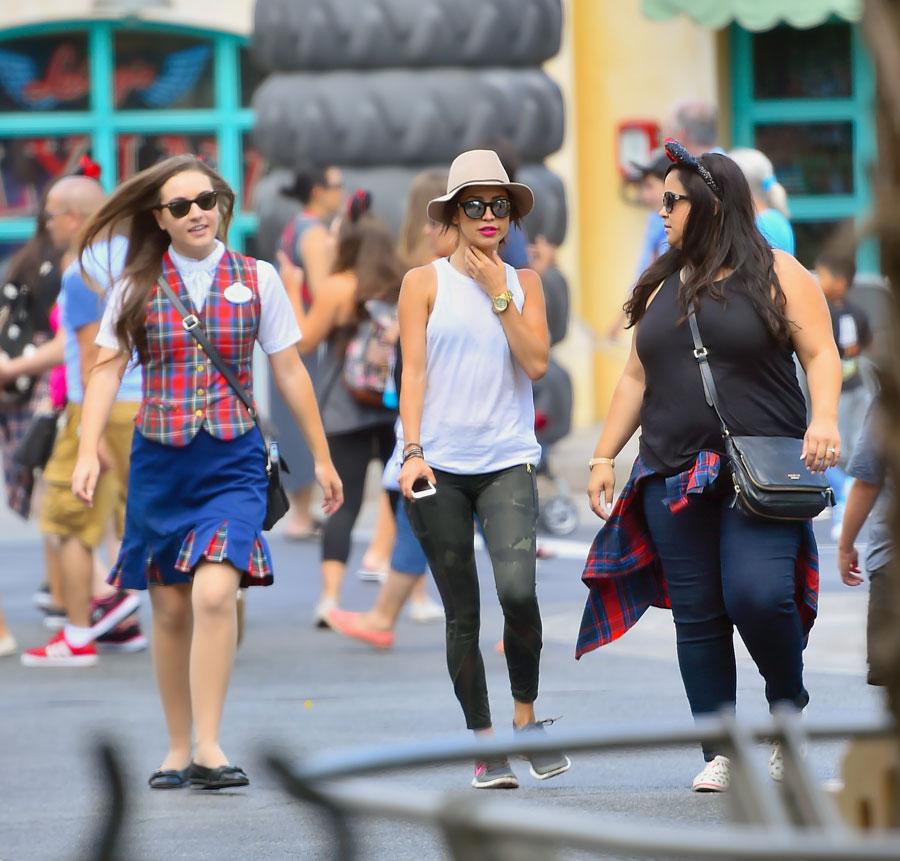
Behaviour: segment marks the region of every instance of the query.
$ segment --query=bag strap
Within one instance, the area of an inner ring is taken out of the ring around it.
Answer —
[[[208,339],[197,316],[188,310],[177,294],[162,275],[157,283],[182,318],[182,326],[200,346],[246,408],[248,413],[262,433],[263,431],[253,402],[243,389],[233,370],[227,365],[218,352]]]
[[[723,429],[724,435],[729,436],[730,432],[724,419],[719,405],[718,394],[708,357],[710,352],[703,344],[694,307],[690,307],[688,320],[694,345],[693,355],[698,364],[702,380],[705,398],[708,405],[714,409]]]

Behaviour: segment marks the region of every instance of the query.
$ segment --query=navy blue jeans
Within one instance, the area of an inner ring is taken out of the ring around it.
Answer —
[[[766,696],[770,706],[783,701],[803,709],[809,698],[802,681],[804,637],[795,598],[795,565],[802,538],[803,524],[770,522],[749,517],[731,505],[732,495],[719,487],[691,497],[690,505],[673,515],[665,505],[665,478],[651,477],[643,483],[643,510],[666,577],[675,625],[679,666],[693,716],[711,714],[736,703],[736,672],[732,630],[735,625],[766,684]],[[719,752],[703,747],[708,760]]]

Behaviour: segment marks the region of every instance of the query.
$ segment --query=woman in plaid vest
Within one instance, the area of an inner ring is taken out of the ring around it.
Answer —
[[[342,485],[333,467],[310,380],[295,348],[301,337],[280,279],[269,264],[233,252],[223,245],[233,209],[234,193],[217,173],[192,156],[178,156],[143,171],[119,187],[88,226],[83,247],[112,230],[125,228],[130,242],[123,276],[112,292],[97,340],[101,350],[85,394],[78,463],[73,478],[73,492],[90,505],[100,468],[96,451],[122,374],[133,353],[143,365],[143,393],[133,445],[125,536],[110,580],[126,590],[151,587],[154,663],[170,739],[168,752],[149,782],[152,788],[176,788],[190,783],[210,790],[249,783],[243,770],[230,764],[219,744],[219,726],[237,641],[236,595],[238,587],[272,584],[272,561],[262,531],[266,508],[265,444],[252,416],[191,335],[161,285],[163,281],[199,321],[207,337],[252,398],[252,355],[256,341],[268,355],[274,376],[310,446],[329,515],[342,504]]]

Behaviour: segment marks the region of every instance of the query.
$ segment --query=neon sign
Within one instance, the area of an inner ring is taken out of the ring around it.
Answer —
[[[87,98],[90,87],[88,64],[86,59],[79,60],[75,45],[63,42],[53,50],[42,76],[35,58],[26,54],[0,49],[0,88],[18,105],[28,110],[50,110]],[[134,92],[145,107],[152,108],[165,108],[177,103],[195,87],[210,62],[212,50],[210,45],[197,45],[165,56],[159,68],[144,60],[136,59],[115,68],[113,85],[116,105],[120,103]]]

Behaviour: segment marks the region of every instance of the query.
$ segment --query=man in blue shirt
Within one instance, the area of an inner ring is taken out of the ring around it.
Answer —
[[[21,656],[25,666],[88,667],[97,663],[96,638],[107,635],[113,648],[134,651],[147,645],[135,620],[111,634],[112,630],[134,613],[140,603],[135,595],[105,588],[99,599],[92,602],[95,569],[94,551],[104,539],[113,515],[124,499],[134,418],[140,401],[140,368],[133,368],[124,377],[101,450],[102,471],[92,507],[86,507],[71,493],[71,480],[77,456],[78,436],[85,382],[99,354],[94,342],[105,305],[105,295],[122,270],[127,242],[121,236],[91,248],[80,262],[76,259],[64,271],[59,299],[63,332],[68,402],[62,427],[44,473],[46,488],[40,519],[40,531],[59,540],[64,600],[67,620],[65,627],[43,647],[28,650]],[[54,184],[47,198],[47,215],[50,233],[59,246],[67,246],[69,260],[76,256],[80,231],[105,198],[97,181],[83,177],[67,177]]]

